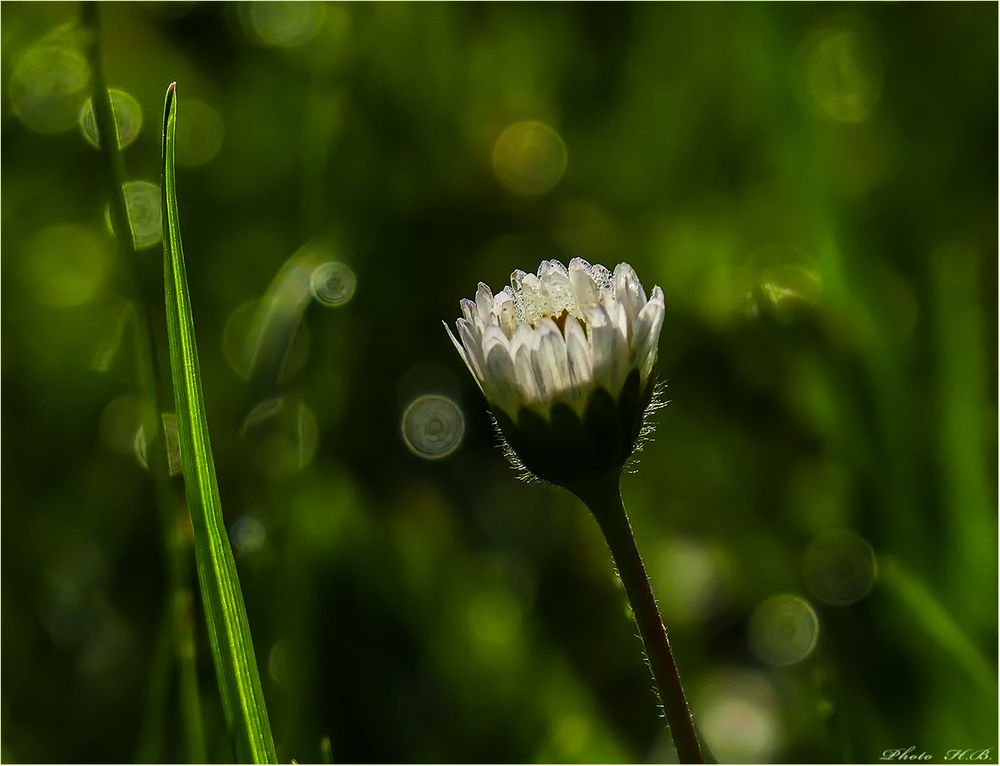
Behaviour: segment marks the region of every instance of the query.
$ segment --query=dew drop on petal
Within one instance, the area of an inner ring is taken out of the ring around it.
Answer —
[[[528,196],[543,194],[556,186],[565,173],[567,161],[566,146],[558,132],[545,123],[534,121],[523,121],[509,126],[499,137],[494,145],[493,162],[495,172],[500,182],[513,192]]]
[[[124,148],[133,143],[139,135],[141,129],[143,116],[141,107],[137,100],[130,94],[120,89],[109,89],[110,96],[118,134],[119,147]],[[88,97],[79,115],[79,126],[84,137],[94,148],[100,148],[100,138],[92,99]]]
[[[795,664],[807,658],[815,648],[819,634],[818,618],[812,606],[803,598],[792,595],[776,595],[765,600],[756,607],[751,618],[749,632],[750,647],[761,660],[773,665],[783,666]]]
[[[431,394],[419,397],[411,402],[403,414],[401,427],[403,441],[414,455],[427,459],[440,459],[452,454],[459,446],[464,435],[465,423],[462,411],[455,401],[444,396]]]
[[[310,279],[310,289],[315,299],[321,304],[328,307],[341,307],[351,300],[356,290],[357,280],[355,273],[345,264],[338,261],[328,261],[317,266],[312,272]]]

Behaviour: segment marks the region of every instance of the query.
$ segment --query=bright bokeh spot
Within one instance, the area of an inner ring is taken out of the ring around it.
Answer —
[[[859,32],[850,28],[823,31],[812,42],[807,55],[807,75],[810,92],[815,102],[825,116],[839,122],[857,123],[867,120],[880,98],[884,71],[884,64],[873,43]]]
[[[698,689],[694,698],[696,719],[707,746],[719,763],[764,763],[772,761],[781,747],[783,734],[777,703],[777,696],[770,682],[763,675],[743,670],[726,670],[718,673]]]
[[[162,239],[161,194],[159,185],[144,181],[131,181],[124,184],[127,210],[135,248],[139,250],[158,244]],[[105,210],[105,218],[108,230],[113,232],[109,205]]]
[[[451,454],[460,446],[464,433],[465,425],[463,413],[457,403],[446,397],[438,395],[426,395],[416,399],[408,406],[403,415],[401,428],[403,441],[413,454],[426,459],[441,459]]]
[[[477,593],[470,601],[467,612],[468,623],[473,633],[482,641],[489,644],[502,644],[512,639],[520,629],[523,610],[519,599],[511,590],[503,587],[497,587]]]
[[[135,141],[141,130],[143,116],[141,106],[131,94],[119,89],[109,89],[110,96],[117,129],[119,148],[125,148]],[[100,148],[100,137],[92,99],[88,98],[79,114],[79,126],[84,137],[94,148]]]
[[[294,47],[306,43],[318,33],[323,22],[325,7],[323,3],[289,2],[264,2],[247,3],[243,6],[242,19],[247,29],[262,42],[268,45],[283,47]]]
[[[231,527],[230,536],[234,549],[238,555],[248,555],[259,551],[267,541],[267,530],[264,524],[255,516],[247,514],[235,520]]]
[[[209,105],[199,100],[185,100],[176,127],[175,161],[180,166],[192,167],[205,164],[214,158],[221,149],[224,136],[224,127],[221,114]]]
[[[312,272],[310,278],[310,289],[314,298],[322,305],[333,308],[343,306],[351,300],[356,290],[357,284],[357,278],[354,272],[346,265],[338,261],[328,261],[317,266]]]
[[[810,544],[803,558],[803,572],[807,589],[818,600],[831,605],[845,606],[856,602],[866,595],[873,585],[877,575],[877,563],[875,554],[870,544],[858,535],[843,530],[824,534]]]
[[[69,32],[54,34],[50,39],[28,49],[17,63],[10,81],[9,92],[14,112],[30,129],[43,134],[55,134],[71,129],[76,123],[81,105],[86,97],[91,74],[87,61],[73,43]]]
[[[113,267],[113,255],[109,241],[87,227],[73,224],[61,224],[44,229],[33,237],[25,247],[22,273],[28,289],[42,305],[59,308],[75,307],[89,303],[101,293]]]
[[[718,555],[708,546],[695,540],[683,538],[676,538],[666,544],[651,561],[651,573],[658,588],[661,608],[668,624],[691,624],[704,620],[711,615],[717,605],[722,587]]]
[[[136,394],[130,393],[118,396],[109,402],[100,415],[98,426],[98,430],[101,440],[107,448],[118,454],[125,455],[133,455],[135,435],[141,424],[143,407],[141,398]]]
[[[777,595],[767,599],[756,607],[751,618],[749,632],[750,649],[763,661],[773,665],[784,666],[795,664],[807,658],[815,648],[819,634],[818,617],[810,604],[800,597],[792,595]]]
[[[822,284],[819,275],[813,270],[795,264],[783,264],[766,270],[761,281],[761,291],[770,303],[777,307],[788,307],[795,304],[814,305],[818,302]]]
[[[493,154],[493,162],[495,173],[502,184],[513,192],[524,195],[538,195],[550,191],[563,178],[567,163],[567,151],[562,138],[553,128],[544,123],[533,121],[517,122],[507,128],[496,141]]]

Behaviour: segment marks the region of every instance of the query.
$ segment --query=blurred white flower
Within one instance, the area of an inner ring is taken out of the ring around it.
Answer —
[[[461,300],[462,317],[456,321],[458,337],[445,325],[453,342],[488,401],[504,435],[527,468],[541,477],[565,484],[563,473],[584,468],[619,468],[631,454],[652,395],[652,375],[665,308],[662,289],[655,287],[649,300],[634,270],[623,262],[612,271],[577,258],[567,267],[557,261],[543,261],[536,274],[514,271],[510,285],[494,295],[488,286],[480,282],[475,300]],[[535,458],[551,448],[563,453],[561,458]],[[584,443],[567,444],[584,436]]]

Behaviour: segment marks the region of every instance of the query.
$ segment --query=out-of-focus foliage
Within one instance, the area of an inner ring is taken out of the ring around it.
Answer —
[[[668,298],[659,365],[671,401],[624,492],[705,742],[720,761],[868,761],[910,743],[941,760],[949,749],[997,747],[997,377],[996,5],[424,4],[107,4],[100,39],[129,175],[133,232],[161,359],[165,360],[158,198],[159,110],[167,83],[179,82],[178,189],[205,394],[224,507],[243,585],[280,759],[319,761],[324,736],[336,761],[650,761],[673,756],[598,527],[568,494],[517,483],[500,455],[479,393],[440,327],[481,279],[497,288],[514,268],[534,269],[542,258],[628,261]],[[92,114],[87,38],[76,4],[4,3],[2,20],[2,758],[21,762],[184,758],[169,625],[165,546],[145,461],[135,356],[134,293],[107,224],[107,186]],[[199,604],[196,649],[209,758],[231,759]]]

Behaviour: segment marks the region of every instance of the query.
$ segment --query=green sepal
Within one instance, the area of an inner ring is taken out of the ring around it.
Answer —
[[[509,446],[525,469],[538,478],[563,486],[572,487],[597,475],[618,474],[631,456],[641,433],[646,413],[652,399],[654,385],[651,379],[642,387],[638,369],[629,374],[616,400],[604,387],[598,387],[591,394],[581,415],[563,401],[553,404],[546,418],[530,407],[520,407],[515,420],[498,408],[494,412],[498,426]]]

